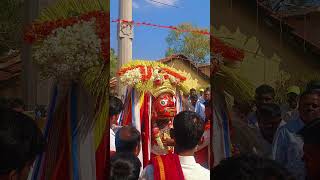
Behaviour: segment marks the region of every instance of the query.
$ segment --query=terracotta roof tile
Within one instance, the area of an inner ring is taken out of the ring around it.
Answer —
[[[14,53],[14,54],[0,58],[0,82],[9,80],[20,75],[22,70],[22,64],[20,56],[20,53]]]
[[[196,70],[198,69],[199,74],[203,77],[207,79],[211,78],[210,77],[210,74],[206,73],[207,72],[202,70],[205,70],[202,68],[207,67],[210,69],[210,63],[206,64],[203,64],[197,65],[190,59],[182,54],[174,54],[172,55],[162,59],[157,60],[158,62],[165,63],[171,61],[175,59],[178,59],[183,61],[189,64],[191,64],[192,68],[192,69]]]

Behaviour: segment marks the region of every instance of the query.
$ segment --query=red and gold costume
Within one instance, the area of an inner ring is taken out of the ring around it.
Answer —
[[[141,132],[142,138],[142,152],[139,156],[143,163],[144,168],[149,162],[154,155],[164,155],[169,154],[174,151],[173,144],[165,145],[168,139],[172,142],[170,135],[170,130],[172,127],[174,116],[182,110],[180,91],[187,93],[190,88],[187,84],[191,81],[190,75],[157,62],[139,61],[133,61],[133,62],[123,66],[118,73],[122,82],[128,86],[127,90],[127,94],[125,102],[125,108],[119,124],[124,125],[132,124]],[[193,80],[192,85],[197,86],[197,84]]]
[[[169,87],[171,86],[167,84],[157,89],[153,92],[153,97],[154,95],[152,106],[152,126],[153,124],[152,133],[153,131],[152,139],[153,139],[151,147],[151,153],[154,155],[162,155],[167,154],[171,152],[173,152],[173,148],[174,147],[170,146],[163,145],[162,141],[169,139],[171,139],[170,134],[170,130],[172,127],[173,119],[177,112],[175,92]],[[161,120],[162,124],[158,125]]]

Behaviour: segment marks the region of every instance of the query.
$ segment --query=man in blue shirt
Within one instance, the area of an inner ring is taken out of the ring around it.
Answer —
[[[205,121],[205,108],[204,104],[202,104],[199,100],[197,95],[193,95],[189,98],[191,99],[191,103],[194,108],[195,109],[190,109],[190,111],[194,111],[195,112],[200,116],[203,121]]]
[[[197,93],[195,89],[193,88],[191,88],[189,94],[188,101],[191,101],[191,96],[196,95],[197,95]]]
[[[201,103],[204,104],[205,103],[204,94],[204,89],[200,89],[199,92],[199,98],[198,98]]]
[[[285,167],[294,175],[297,180],[305,180],[305,167],[304,163],[302,159],[303,155],[303,142],[302,138],[297,133],[303,128],[305,124],[320,116],[320,98],[319,94],[314,91],[307,91],[302,94],[300,98],[299,104],[299,108],[298,108],[300,116],[295,119],[290,120],[287,124],[281,127],[278,131],[273,142],[273,148],[272,153],[273,159],[277,161]]]

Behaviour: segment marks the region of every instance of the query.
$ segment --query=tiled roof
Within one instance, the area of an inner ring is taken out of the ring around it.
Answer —
[[[283,1],[275,0],[258,0],[257,2],[262,5],[266,7],[272,11],[276,13],[281,13],[282,16],[290,16],[301,15],[316,11],[318,11],[318,9],[320,6],[320,1],[316,0],[301,0],[297,1],[293,0],[281,0]]]
[[[20,75],[22,70],[22,64],[19,51],[15,53],[2,57],[0,57],[0,82],[7,81],[16,77]]]
[[[181,60],[191,65],[192,69],[193,69],[198,72],[200,76],[204,77],[206,79],[210,79],[210,74],[206,72],[211,72],[209,71],[204,71],[205,68],[209,68],[210,71],[210,63],[206,64],[200,64],[198,65],[192,61],[192,60],[181,54],[174,54],[172,55],[167,57],[156,61],[160,62],[165,63],[169,62],[173,60]]]
[[[320,49],[320,20],[319,22],[320,16],[320,6],[317,5],[309,8],[302,8],[295,11],[286,11],[279,13],[277,13],[273,11],[268,7],[262,3],[258,1],[258,5],[272,18],[277,21],[282,23],[283,27],[287,26],[290,30],[290,33],[299,39],[303,40],[304,41],[318,50]]]

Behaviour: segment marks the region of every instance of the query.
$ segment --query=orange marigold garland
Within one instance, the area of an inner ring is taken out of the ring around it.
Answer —
[[[217,38],[213,37],[211,37],[211,49],[212,53],[216,54],[220,54],[225,58],[235,61],[241,61],[243,60],[245,55],[244,54],[243,50],[242,50],[235,48],[229,46],[224,43],[224,42]]]

